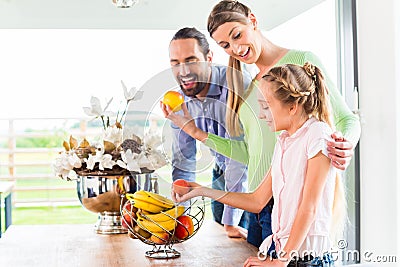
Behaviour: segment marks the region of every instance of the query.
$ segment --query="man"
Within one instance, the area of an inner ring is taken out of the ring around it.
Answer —
[[[212,65],[212,56],[207,39],[203,34],[194,28],[183,28],[176,33],[170,42],[169,53],[172,71],[185,97],[185,103],[197,126],[203,130],[224,137],[229,137],[225,127],[226,102],[227,98],[226,73],[226,67]],[[195,181],[196,161],[196,140],[189,136],[178,127],[171,125],[173,130],[172,179],[184,179],[190,181]],[[212,187],[228,191],[243,192],[247,191],[247,166],[211,151],[215,156],[215,166],[213,172],[213,178]],[[223,225],[229,237],[247,237],[247,224],[246,213],[241,210],[226,206],[214,200],[212,206],[214,220]],[[245,85],[249,84],[250,80],[246,80]],[[166,108],[162,103],[162,109]]]

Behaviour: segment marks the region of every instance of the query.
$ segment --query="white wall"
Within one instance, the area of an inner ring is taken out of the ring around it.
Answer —
[[[70,29],[154,29],[175,30],[187,26],[195,26],[200,29],[206,29],[206,21],[209,13],[218,0],[139,0],[137,4],[131,8],[116,8],[111,0],[42,0],[38,1],[28,0],[0,0],[0,28]],[[242,2],[248,5],[254,10],[264,14],[267,19],[258,25],[262,28],[268,30],[309,9],[325,0],[303,0],[299,1],[285,0],[243,0]]]
[[[396,21],[395,19],[395,33],[397,33],[395,37],[395,44],[397,48],[395,53],[397,80],[396,82],[397,86],[396,90],[397,94],[397,106],[396,104],[397,109],[396,113],[400,115],[400,95],[399,97],[400,91],[400,74],[399,76],[400,68],[400,52],[399,48],[400,44],[400,3],[399,1],[395,1],[394,9]],[[400,194],[397,194],[397,204],[398,202],[397,211],[397,222],[400,223]],[[397,232],[397,255],[400,256],[400,229]],[[397,140],[399,140],[400,126],[400,116],[398,115],[396,119],[397,121],[397,131],[398,135]],[[399,170],[397,176],[397,192],[400,192],[400,187]],[[400,140],[396,145],[397,155],[400,155]],[[398,161],[395,165],[398,166]]]
[[[400,108],[400,58],[398,52],[400,45],[400,29],[399,25],[400,5],[397,0],[358,0],[357,5],[359,74],[360,106],[362,118],[362,136],[360,141],[361,161],[361,252],[369,251],[376,255],[397,255],[397,262],[400,262],[400,235],[398,227],[400,223],[400,200],[398,196],[400,191]]]

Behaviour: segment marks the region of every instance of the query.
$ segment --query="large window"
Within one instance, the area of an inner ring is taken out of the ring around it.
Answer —
[[[139,87],[155,75],[169,68],[168,45],[175,31],[137,30],[61,30],[54,29],[27,30],[10,30],[0,29],[2,40],[0,52],[0,86],[2,94],[0,98],[0,118],[17,117],[27,118],[32,117],[84,117],[82,106],[88,106],[91,95],[99,97],[104,101],[114,96],[113,103],[119,104],[123,97],[120,81],[123,80],[128,87]],[[350,9],[336,4],[347,1],[326,0],[318,5],[275,28],[264,33],[272,42],[287,48],[312,51],[321,59],[329,75],[349,101],[351,109],[356,109],[352,85],[352,81],[348,81],[343,68],[338,66],[353,64],[353,58],[343,51],[350,33],[341,31],[351,20],[351,14],[342,12]],[[349,246],[356,247],[357,208],[354,203],[357,199],[357,186],[355,182],[355,166],[353,165],[345,175],[345,179],[348,184],[349,206],[351,225],[348,238]],[[227,64],[227,55],[209,38],[214,55],[214,63]],[[258,19],[268,21],[268,17],[262,17],[262,10],[254,10]],[[344,14],[348,19],[343,19]]]
[[[265,33],[268,38],[273,42],[281,46],[292,49],[304,50],[311,51],[319,57],[327,70],[329,75],[333,81],[337,81],[337,64],[338,52],[336,28],[336,9],[334,0],[326,0],[320,4],[297,16],[277,27]]]
[[[269,39],[277,44],[288,48],[295,49],[308,50],[313,52],[320,58],[332,80],[336,82],[338,88],[342,93],[351,110],[357,112],[358,106],[356,58],[355,47],[356,49],[354,23],[355,19],[354,8],[354,1],[342,1],[326,0],[320,4],[266,33]],[[344,249],[339,250],[339,257],[343,260],[343,264],[349,264],[360,260],[355,256],[347,257],[346,251],[360,251],[359,216],[359,164],[358,147],[357,147],[352,163],[342,175],[346,187],[348,206],[348,217],[349,221],[345,240],[339,246],[347,245]]]

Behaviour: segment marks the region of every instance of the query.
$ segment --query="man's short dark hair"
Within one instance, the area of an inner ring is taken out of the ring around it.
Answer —
[[[186,27],[177,31],[173,37],[171,41],[175,40],[186,39],[196,39],[198,43],[198,44],[201,48],[203,54],[206,59],[206,57],[210,50],[208,41],[207,40],[205,35],[195,28]]]

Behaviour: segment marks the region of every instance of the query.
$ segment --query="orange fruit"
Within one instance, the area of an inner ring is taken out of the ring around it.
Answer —
[[[163,245],[161,244],[166,244],[168,241],[170,236],[169,235],[167,232],[161,232],[163,233],[158,233],[151,235],[150,240],[156,244]]]
[[[174,112],[181,110],[181,104],[184,103],[184,97],[179,92],[175,91],[167,91],[164,95],[162,102],[166,105],[168,105],[173,111]]]

